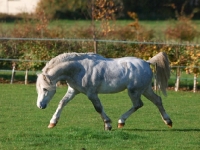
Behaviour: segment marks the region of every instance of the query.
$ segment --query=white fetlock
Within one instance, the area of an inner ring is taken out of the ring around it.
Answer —
[[[112,128],[111,124],[105,123],[104,128],[104,130],[111,130]]]
[[[56,119],[51,119],[50,121],[50,125],[49,123],[48,128],[52,128],[55,127],[58,122],[59,118],[58,119],[54,120]]]
[[[118,122],[118,128],[123,128],[125,124],[125,121],[121,119],[119,119]]]

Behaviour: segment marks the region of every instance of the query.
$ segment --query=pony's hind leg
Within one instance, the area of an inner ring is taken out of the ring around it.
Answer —
[[[100,101],[100,100],[96,94],[88,94],[88,97],[91,101],[96,111],[100,114],[102,119],[104,123],[104,129],[107,130],[111,130],[112,128],[111,124],[111,120],[106,114],[104,111],[103,107]]]
[[[150,86],[143,94],[144,96],[156,105],[160,112],[162,118],[165,124],[166,124],[170,127],[172,127],[172,122],[170,118],[166,112],[162,104],[162,100],[161,97],[160,97],[156,94],[154,92]]]
[[[131,89],[128,89],[128,94],[133,104],[133,105],[127,112],[122,115],[118,121],[118,128],[122,128],[125,124],[126,119],[133,113],[143,106],[143,103],[141,99],[140,100],[141,94],[139,91],[135,91]]]

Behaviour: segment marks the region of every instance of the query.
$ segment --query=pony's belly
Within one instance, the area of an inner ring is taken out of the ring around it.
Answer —
[[[112,85],[107,85],[105,84],[100,87],[99,88],[98,93],[106,94],[107,93],[115,93],[120,92],[126,89],[126,86],[124,85],[116,85],[118,86]]]

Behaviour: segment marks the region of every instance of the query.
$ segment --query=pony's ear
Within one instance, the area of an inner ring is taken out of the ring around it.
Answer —
[[[36,75],[38,76],[43,72],[36,72]]]

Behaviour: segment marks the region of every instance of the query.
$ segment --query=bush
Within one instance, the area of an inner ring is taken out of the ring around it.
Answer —
[[[181,41],[190,41],[195,40],[193,39],[199,35],[197,30],[194,24],[189,20],[180,20],[174,25],[176,26],[172,27],[171,26],[167,28],[165,32],[167,36],[168,40],[170,38],[177,39]]]
[[[84,18],[84,13],[82,12],[87,12],[86,8],[87,4],[86,6],[87,1],[83,0],[69,1],[66,2],[66,0],[40,0],[38,4],[36,10],[36,12],[39,12],[44,11],[48,19],[58,19],[56,18],[62,19],[66,18],[71,19],[78,19],[80,16],[80,18]]]

